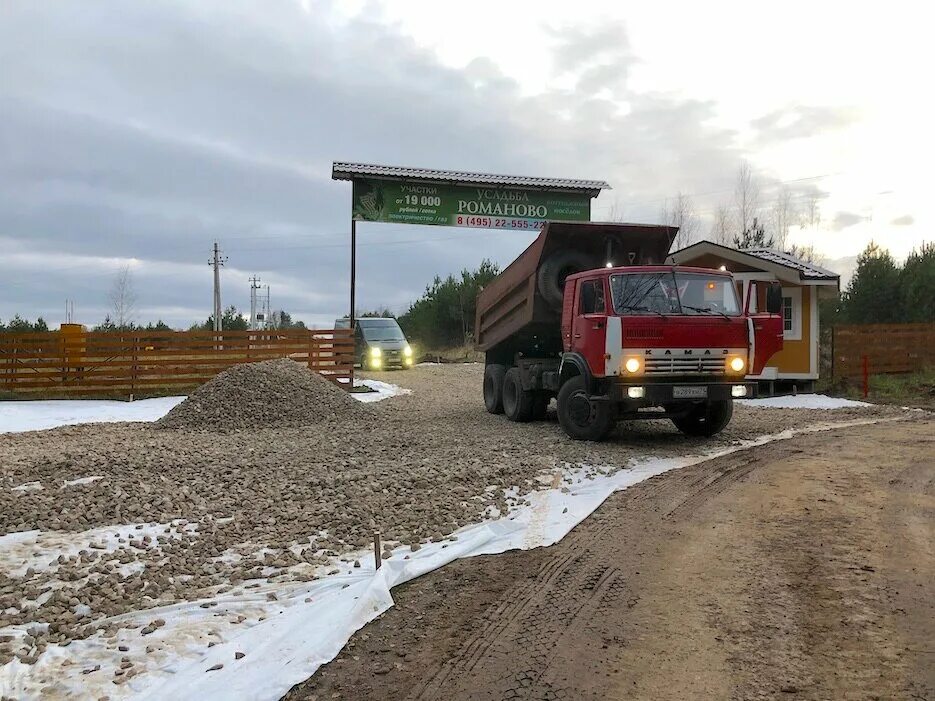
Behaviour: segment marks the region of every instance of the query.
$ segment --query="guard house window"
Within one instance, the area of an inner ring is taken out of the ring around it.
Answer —
[[[783,336],[785,340],[802,340],[802,292],[801,288],[784,288],[782,291],[782,304]]]
[[[580,313],[585,314],[600,314],[605,313],[604,291],[602,281],[586,281],[581,284],[580,299]]]

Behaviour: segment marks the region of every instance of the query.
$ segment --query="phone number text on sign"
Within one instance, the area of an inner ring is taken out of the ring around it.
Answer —
[[[493,228],[527,230],[540,230],[545,224],[547,220],[539,219],[528,219],[502,218],[459,214],[452,217],[452,224],[456,226],[483,228]]]

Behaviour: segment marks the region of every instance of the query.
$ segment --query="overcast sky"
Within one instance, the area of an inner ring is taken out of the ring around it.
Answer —
[[[130,263],[138,298],[137,319],[186,326],[210,314],[212,275],[207,261],[216,238],[229,259],[222,275],[222,301],[248,309],[250,274],[271,285],[272,306],[320,326],[347,312],[349,183],[330,181],[331,161],[343,160],[526,175],[605,179],[614,187],[594,203],[594,220],[622,213],[628,221],[657,222],[664,197],[688,192],[703,220],[729,198],[740,159],[748,159],[759,173],[766,207],[786,182],[801,205],[811,195],[821,198],[821,223],[792,232],[791,241],[813,244],[831,259],[857,254],[872,236],[900,257],[932,235],[927,193],[932,147],[927,73],[934,60],[922,11],[893,1],[872,11],[836,3],[684,3],[430,1],[332,2],[314,0],[111,2],[2,1],[0,12],[0,318],[43,315],[51,324],[62,321],[65,299],[75,300],[78,322],[98,324],[108,311],[107,294],[117,270]],[[433,277],[475,266],[485,257],[507,264],[531,239],[514,232],[370,224],[359,227],[359,305],[403,311]]]

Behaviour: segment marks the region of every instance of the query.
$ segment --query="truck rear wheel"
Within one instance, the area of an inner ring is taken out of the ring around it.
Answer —
[[[487,411],[492,414],[499,414],[503,413],[503,391],[504,377],[506,373],[506,366],[499,364],[488,364],[485,368],[483,383],[483,393],[485,406]]]
[[[584,376],[578,375],[566,381],[559,391],[557,399],[557,411],[560,424],[569,437],[578,440],[600,441],[610,433],[615,423],[615,410],[609,401],[592,401],[587,390],[587,386]]]
[[[697,437],[710,437],[715,435],[725,428],[732,418],[733,405],[731,400],[708,402],[698,405],[688,415],[672,419],[675,426],[684,434]]]
[[[502,399],[503,410],[508,419],[515,422],[528,422],[533,418],[534,400],[532,391],[523,390],[521,375],[519,368],[513,367],[506,371],[503,382]]]

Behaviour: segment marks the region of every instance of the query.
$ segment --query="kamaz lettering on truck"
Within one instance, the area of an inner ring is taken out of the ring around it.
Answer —
[[[728,271],[662,265],[677,228],[667,226],[547,222],[538,238],[477,296],[476,343],[486,356],[483,391],[486,410],[519,422],[544,418],[549,401],[555,396],[560,425],[573,439],[602,440],[619,420],[667,419],[688,436],[713,436],[730,422],[733,399],[755,397],[756,384],[744,378],[759,374],[771,356],[782,348],[781,292],[775,283],[766,283],[766,313],[752,314],[740,307],[735,283]]]

